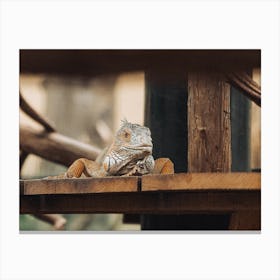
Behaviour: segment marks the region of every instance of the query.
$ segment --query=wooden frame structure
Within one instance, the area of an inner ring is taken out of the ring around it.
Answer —
[[[147,214],[160,215],[180,214],[182,216],[192,214],[226,214],[230,216],[228,229],[249,230],[261,230],[261,173],[250,173],[249,165],[250,147],[246,141],[249,124],[248,120],[250,104],[233,98],[236,93],[233,87],[261,107],[261,87],[252,81],[250,74],[253,68],[260,68],[261,59],[260,50],[37,50],[22,50],[20,57],[20,73],[41,73],[92,76],[103,74],[140,70],[145,72],[146,101],[145,110],[145,124],[150,127],[153,137],[155,158],[169,156],[174,163],[176,175],[152,175],[140,177],[118,178],[113,177],[103,178],[46,180],[20,180],[20,214],[75,213],[111,213],[142,214],[148,225],[158,223]],[[31,139],[31,134],[38,143],[36,133],[31,132],[27,138]],[[23,147],[24,152],[34,152],[31,147]],[[63,164],[68,165],[71,160],[63,159]],[[96,149],[91,156],[93,160],[96,156]],[[175,141],[176,147],[171,146]],[[239,173],[231,171],[243,171]],[[164,220],[162,226],[166,225]]]
[[[229,229],[248,230],[260,230],[260,184],[261,178],[259,173],[179,173],[172,175],[149,175],[141,177],[120,177],[73,179],[27,180],[20,180],[20,214],[75,213],[115,213],[138,214],[191,214],[206,213],[227,214],[231,215]]]

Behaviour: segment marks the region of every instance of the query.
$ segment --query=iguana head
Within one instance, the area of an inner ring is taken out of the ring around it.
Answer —
[[[153,147],[150,129],[146,127],[137,124],[133,124],[125,120],[122,123],[121,128],[117,132],[115,136],[114,140],[107,153],[104,159],[103,164],[105,170],[111,175],[122,175],[127,173],[135,166],[136,162],[152,154],[152,149]]]

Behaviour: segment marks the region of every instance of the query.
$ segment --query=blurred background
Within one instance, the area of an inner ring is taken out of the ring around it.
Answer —
[[[39,113],[47,118],[55,127],[58,132],[62,134],[73,138],[82,142],[103,148],[110,143],[115,132],[120,126],[121,121],[124,117],[131,122],[143,124],[144,118],[144,72],[131,72],[112,75],[102,75],[91,78],[87,77],[46,75],[20,74],[20,84],[21,92],[26,101]],[[123,215],[117,214],[71,214],[63,216],[67,219],[66,230],[140,230],[140,224],[123,224]],[[27,158],[21,171],[21,179],[28,179],[40,178],[51,175],[56,175],[66,171],[66,167],[46,160],[31,154]],[[30,215],[20,215],[20,230],[53,230],[53,226]],[[41,126],[24,113],[20,111],[20,123],[34,127]]]

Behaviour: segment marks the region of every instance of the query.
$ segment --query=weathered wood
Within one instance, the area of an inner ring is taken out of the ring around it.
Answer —
[[[190,213],[194,214],[201,213],[230,213],[238,211],[250,211],[254,210],[259,211],[261,198],[259,190],[250,190],[244,191],[238,190],[218,191],[195,191],[194,190],[179,192],[141,192],[85,194],[70,194],[66,195],[62,194],[48,195],[21,195],[20,200],[20,214],[45,213],[118,213],[141,214],[185,214]]]
[[[52,194],[79,194],[113,192],[130,192],[137,191],[138,187],[138,177],[106,177],[104,178],[92,178],[70,179],[60,179],[26,180],[20,180],[20,191],[22,195],[29,195]]]
[[[231,163],[231,157],[230,142],[231,138],[230,129],[230,87],[225,81],[223,75],[206,73],[195,73],[193,72],[188,74],[188,94],[189,96],[188,103],[188,168],[189,172],[226,172],[230,171]]]
[[[20,180],[21,195],[57,194],[75,194],[96,193],[119,192],[148,191],[155,191],[162,190],[166,191],[183,190],[190,190],[199,191],[203,190],[207,191],[214,190],[260,190],[261,178],[261,173],[177,173],[179,174],[165,175],[148,175],[140,177],[133,176],[131,177],[116,177],[94,178],[66,179],[50,179]]]
[[[100,152],[100,149],[88,144],[83,143],[66,136],[60,134],[55,132],[49,133],[42,130],[35,129],[24,125],[20,125],[20,149],[28,153],[34,154],[46,159],[66,166],[70,166],[76,159],[84,157],[94,161]]]
[[[231,216],[229,227],[230,230],[260,230],[261,228],[261,213],[260,209],[256,210],[248,210],[244,211],[244,210],[235,211]]]
[[[260,67],[261,61],[261,50],[163,50],[158,50],[20,50],[20,73],[41,73],[58,74],[87,75],[92,78],[96,75],[121,72],[126,72],[138,70],[147,70],[152,68],[161,70],[167,67],[170,69],[180,69],[185,71],[203,69],[210,72],[225,69],[229,71],[248,69],[255,67]]]
[[[239,89],[242,94],[243,94],[256,104],[261,107],[261,89],[259,85],[252,80],[250,76],[245,73],[231,73],[227,75],[227,76],[229,83]]]
[[[166,175],[147,175],[142,177],[142,191],[173,190],[194,190],[198,191],[203,190],[207,191],[212,190],[260,190],[261,186],[261,173],[178,173],[180,174]]]

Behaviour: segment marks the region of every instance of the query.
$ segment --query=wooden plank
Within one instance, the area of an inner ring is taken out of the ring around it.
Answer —
[[[226,172],[230,171],[231,163],[231,152],[230,145],[231,141],[230,124],[230,87],[225,81],[223,75],[198,72],[199,73],[191,72],[188,75],[188,95],[189,93],[188,103],[188,172]]]
[[[48,179],[26,180],[20,180],[21,194],[26,195],[53,194],[75,194],[117,192],[130,192],[137,191],[139,187],[143,191],[155,191],[162,190],[166,191],[183,190],[252,190],[260,190],[261,186],[261,173],[239,173],[180,173],[168,175],[148,175],[140,177],[116,177],[94,178],[68,179]]]
[[[150,68],[163,69],[168,65],[169,69],[176,69],[180,68],[185,70],[190,69],[204,69],[210,72],[219,69],[231,71],[256,67],[260,67],[261,61],[261,50],[161,50],[97,50],[34,50],[20,50],[20,73],[46,73],[50,74],[87,75],[91,77],[102,74],[110,73],[125,72],[152,69]],[[223,63],[216,63],[218,61]]]
[[[173,190],[260,190],[261,186],[261,173],[235,173],[181,173],[169,175],[147,175],[142,177],[142,191],[151,191],[166,190],[164,191]]]
[[[22,195],[20,198],[20,214],[42,213],[98,213],[117,213],[140,214],[167,214],[208,213],[231,213],[237,211],[259,211],[261,195],[259,190],[230,190],[228,191],[208,191],[200,192],[196,191],[180,192],[144,192],[110,193],[84,194],[75,194],[67,195],[63,194],[47,195]]]
[[[237,211],[235,211],[231,216],[229,227],[230,230],[260,230],[261,228],[261,212],[259,208],[258,210],[242,211],[243,210]]]
[[[138,177],[107,177],[105,178],[93,178],[71,179],[54,179],[32,180],[20,180],[21,195],[25,195],[56,194],[83,194],[92,193],[115,192],[130,192],[137,191],[138,185]]]

